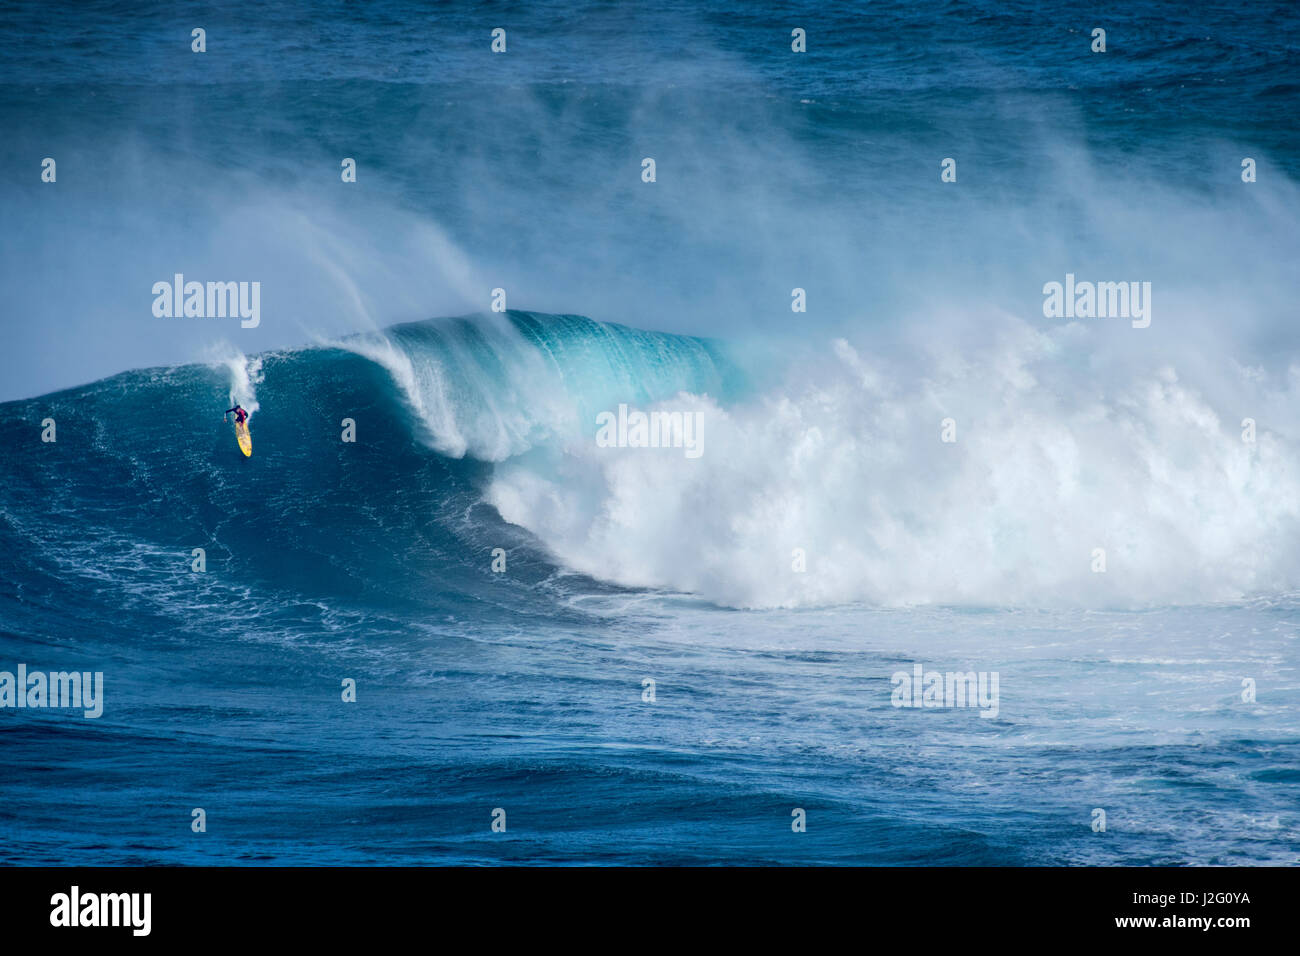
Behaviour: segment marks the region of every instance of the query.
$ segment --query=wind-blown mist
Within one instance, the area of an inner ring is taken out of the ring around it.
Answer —
[[[435,27],[456,42],[429,45],[427,69],[386,52],[370,64],[350,56],[351,81],[337,78],[342,61],[289,44],[283,66],[267,77],[257,49],[294,39],[288,7],[225,25],[238,38],[202,57],[157,49],[152,86],[140,83],[136,33],[157,41],[155,20],[94,22],[101,54],[80,64],[93,85],[42,84],[56,69],[21,45],[11,51],[26,80],[2,88],[13,134],[0,149],[9,168],[34,171],[7,184],[2,275],[16,323],[0,369],[0,398],[36,394],[129,368],[194,360],[224,337],[245,353],[401,322],[486,309],[493,288],[506,289],[509,305],[689,334],[724,336],[784,350],[790,342],[844,336],[869,355],[895,345],[909,327],[977,341],[995,333],[1002,313],[1041,323],[1041,285],[1066,273],[1155,282],[1157,321],[1137,350],[1226,339],[1242,362],[1275,355],[1288,304],[1283,249],[1294,245],[1297,194],[1274,155],[1288,156],[1293,134],[1272,106],[1257,107],[1271,122],[1242,133],[1206,108],[1230,94],[1214,87],[1188,106],[1177,134],[1152,124],[1151,112],[1194,79],[1196,60],[1151,59],[1152,38],[1116,28],[1117,56],[1091,59],[1073,32],[1027,47],[1013,17],[979,25],[981,42],[950,51],[943,69],[919,68],[897,37],[829,22],[806,60],[783,54],[789,40],[684,4],[636,14],[592,6],[554,22],[539,9],[518,14],[518,57],[492,57],[469,44],[480,14],[450,11]],[[254,330],[212,320],[154,318],[150,286],[180,271],[190,279],[262,281],[263,323]],[[382,18],[342,16],[351,50],[395,41]],[[1222,31],[1206,53],[1279,56]],[[652,54],[633,41],[633,27],[662,31],[674,41]],[[59,159],[58,184],[39,183],[33,155]],[[1236,176],[1243,154],[1260,163],[1260,182],[1245,187]],[[939,182],[939,161],[957,158],[958,183]],[[970,317],[960,332],[942,330],[954,305]],[[808,313],[789,312],[792,288],[807,289]],[[340,182],[341,158],[357,159],[358,182]],[[657,182],[641,182],[642,158],[656,159]],[[1061,89],[1082,74],[1095,79],[1071,96]],[[60,329],[63,348],[48,348],[50,329]],[[57,38],[62,20],[40,23]],[[339,42],[314,33],[303,42]]]

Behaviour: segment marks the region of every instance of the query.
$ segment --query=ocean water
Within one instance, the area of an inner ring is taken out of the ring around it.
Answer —
[[[247,4],[234,8],[15,3],[0,10],[0,272],[6,292],[0,394],[0,672],[102,672],[102,711],[0,705],[0,861],[11,864],[467,864],[1274,865],[1300,862],[1300,368],[1295,331],[1300,19],[1294,5],[612,3]],[[153,316],[153,283],[260,281],[261,321]],[[1046,317],[1044,283],[1149,281],[1148,320]],[[698,448],[605,447],[598,417],[624,406],[697,421]],[[897,707],[914,671],[981,675],[994,694],[969,706]],[[250,410],[254,456],[242,458],[220,414],[237,400]],[[341,158],[357,160],[357,182],[341,182]],[[207,53],[190,51],[192,28],[206,29]]]

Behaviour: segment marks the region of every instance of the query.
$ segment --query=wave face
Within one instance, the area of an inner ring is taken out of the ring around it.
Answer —
[[[541,607],[533,585],[577,573],[586,583],[687,592],[732,608],[938,603],[1110,607],[1226,601],[1296,589],[1300,475],[1294,439],[1272,424],[1294,421],[1299,373],[1245,368],[1208,394],[1170,365],[1107,370],[1102,349],[1083,370],[1074,359],[1080,326],[1045,331],[1023,325],[978,350],[932,358],[917,374],[868,357],[842,338],[783,360],[743,361],[707,340],[636,330],[577,317],[515,313],[410,324],[326,346],[119,375],[91,386],[3,406],[3,440],[27,452],[6,457],[1,507],[10,586],[25,591],[67,575],[134,583],[128,601],[202,603],[216,597],[194,586],[184,555],[201,546],[220,581],[238,581],[246,600],[282,604],[284,589],[379,608],[415,604],[455,609],[481,602],[563,614],[563,600]],[[598,414],[620,407],[697,416],[701,442],[698,458],[672,447],[610,447],[596,440]],[[256,457],[243,462],[216,414],[232,400],[251,408]],[[510,552],[509,586],[488,569],[497,546]],[[34,442],[45,418],[56,420],[56,442]],[[1261,421],[1244,428],[1240,409],[1256,409]],[[344,418],[353,420],[357,441],[343,442]],[[1087,375],[1110,382],[1089,391]]]
[[[92,583],[98,605],[239,629],[251,615],[304,615],[318,624],[431,607],[449,618],[470,608],[479,620],[526,609],[564,617],[562,602],[540,600],[557,568],[531,536],[504,522],[483,499],[495,460],[561,448],[589,409],[621,397],[650,402],[683,389],[720,395],[735,387],[717,347],[701,340],[645,333],[572,316],[511,315],[413,324],[332,346],[216,359],[210,364],[132,371],[86,386],[0,407],[0,434],[7,446],[0,492],[0,571],[6,591],[25,596],[18,610],[37,634],[42,611]],[[236,400],[251,410],[254,457],[243,460],[220,413]],[[511,587],[489,569],[493,547],[508,549]],[[193,548],[205,549],[208,574],[194,574],[189,567]],[[41,442],[42,420],[55,422],[54,442]],[[356,443],[341,441],[347,417],[356,424]]]

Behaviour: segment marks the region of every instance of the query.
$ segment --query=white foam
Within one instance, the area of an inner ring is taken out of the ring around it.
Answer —
[[[845,340],[827,343],[819,363],[803,368],[753,402],[725,410],[707,398],[683,395],[663,406],[704,413],[705,451],[693,462],[673,449],[599,448],[591,440],[571,445],[555,473],[542,473],[523,460],[500,465],[487,496],[507,520],[533,531],[568,567],[619,583],[691,592],[723,605],[742,607],[803,606],[856,602],[1118,606],[1227,600],[1300,586],[1300,458],[1286,433],[1300,406],[1296,376],[1252,370],[1203,390],[1183,380],[1173,363],[1135,361],[1128,344],[1102,348],[1098,327],[1035,326],[1002,316],[999,336],[981,349],[936,349],[909,368],[869,359]],[[1240,420],[1256,412],[1256,443],[1242,442]],[[941,419],[956,419],[957,442],[941,442]],[[806,551],[807,572],[791,570],[796,547]],[[1095,548],[1106,550],[1106,573],[1092,571]]]
[[[225,369],[229,375],[229,385],[228,400],[232,407],[236,403],[248,411],[249,420],[260,407],[256,395],[256,386],[264,382],[264,374],[262,370],[263,361],[260,356],[249,357],[228,343],[220,343],[209,348],[207,361],[209,365]]]

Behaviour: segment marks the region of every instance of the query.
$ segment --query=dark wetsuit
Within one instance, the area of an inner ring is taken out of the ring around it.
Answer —
[[[247,412],[241,406],[235,406],[235,407],[227,410],[224,414],[228,414],[232,412],[236,413],[236,420],[237,424],[243,424],[247,417]]]

